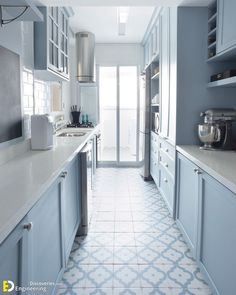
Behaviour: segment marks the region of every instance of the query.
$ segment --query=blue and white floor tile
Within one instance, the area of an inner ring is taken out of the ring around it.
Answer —
[[[76,237],[65,272],[58,290],[58,295],[167,295],[212,295],[211,291],[205,281],[183,238],[169,212],[161,195],[153,182],[144,182],[141,178],[137,169],[101,168],[97,170],[94,194],[95,208],[89,232],[86,237]]]

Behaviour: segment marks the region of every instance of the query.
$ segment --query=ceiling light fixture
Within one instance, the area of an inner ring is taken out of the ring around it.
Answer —
[[[117,11],[118,25],[118,35],[120,36],[124,36],[126,33],[126,25],[128,20],[129,12],[130,8],[128,7],[118,7]]]

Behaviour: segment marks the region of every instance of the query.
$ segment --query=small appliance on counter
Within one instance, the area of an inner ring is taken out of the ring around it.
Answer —
[[[233,140],[232,127],[232,123],[236,121],[236,110],[232,109],[210,109],[200,114],[204,119],[204,123],[198,125],[198,133],[200,141],[205,144],[199,148],[209,150],[234,150]]]
[[[53,118],[47,114],[42,114],[44,115],[32,115],[31,118],[31,146],[32,150],[45,150],[52,149],[53,147],[53,141],[54,129]]]

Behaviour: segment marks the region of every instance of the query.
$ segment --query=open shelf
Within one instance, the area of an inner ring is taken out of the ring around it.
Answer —
[[[209,37],[216,34],[216,29],[217,31],[216,26],[215,28],[211,30],[208,34]]]
[[[216,46],[216,41],[208,45],[208,49],[210,49]]]
[[[154,107],[159,107],[159,103],[152,103],[151,106]]]
[[[216,81],[212,82],[209,82],[208,85],[209,88],[214,87],[236,87],[236,76],[232,77]]]
[[[151,80],[155,80],[159,79],[159,77],[160,73],[159,72],[157,73],[151,77]]]
[[[208,23],[209,23],[216,20],[217,14],[217,12],[215,13],[208,19]]]

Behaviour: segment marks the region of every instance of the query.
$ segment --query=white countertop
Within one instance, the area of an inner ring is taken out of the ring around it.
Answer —
[[[182,145],[184,146],[177,146],[177,150],[186,157],[193,162],[200,168],[206,172],[236,194],[236,151],[216,151],[200,150],[198,146]]]
[[[59,175],[65,166],[75,157],[85,144],[98,130],[99,126],[95,128],[91,129],[81,129],[69,128],[61,130],[59,133],[66,131],[87,131],[86,135],[81,137],[56,137],[54,147],[52,150],[42,151],[29,151],[20,156],[13,159],[0,167],[0,244],[28,212],[40,198],[50,185]]]

